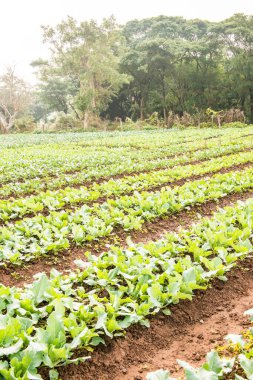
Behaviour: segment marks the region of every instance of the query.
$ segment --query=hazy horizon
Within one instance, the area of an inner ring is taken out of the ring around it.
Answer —
[[[0,37],[1,48],[0,71],[1,73],[7,65],[15,65],[17,73],[31,83],[35,83],[35,78],[32,73],[33,69],[30,65],[31,61],[41,57],[47,56],[47,47],[43,44],[42,39],[41,25],[55,25],[65,18],[69,15],[79,20],[85,20],[94,19],[100,22],[103,18],[111,16],[113,14],[119,23],[125,23],[133,19],[141,19],[160,15],[171,16],[181,16],[188,19],[199,18],[214,21],[219,21],[227,18],[237,13],[253,14],[253,0],[234,0],[223,6],[221,1],[215,0],[211,2],[196,0],[189,1],[185,0],[170,1],[168,0],[158,0],[148,3],[141,0],[137,1],[129,0],[125,3],[114,0],[103,1],[99,0],[95,0],[86,7],[84,0],[46,0],[42,1],[24,0],[22,2],[18,0],[10,0],[2,5],[0,20]]]

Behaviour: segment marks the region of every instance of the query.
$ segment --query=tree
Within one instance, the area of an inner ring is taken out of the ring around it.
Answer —
[[[48,97],[52,82],[56,85],[57,91],[54,91],[54,98],[58,92],[59,86],[63,83],[75,83],[76,91],[68,91],[71,99],[69,103],[74,111],[83,119],[84,128],[88,127],[89,117],[93,114],[98,115],[106,108],[123,84],[129,81],[128,76],[119,72],[119,62],[124,49],[124,41],[120,29],[113,18],[105,19],[100,26],[94,21],[87,21],[79,23],[69,16],[68,19],[59,24],[54,28],[47,26],[43,27],[44,35],[44,41],[50,44],[52,55],[51,60],[47,69],[47,75],[43,74],[42,79],[44,82],[41,87],[42,91],[46,92]]]
[[[59,67],[55,67],[47,61],[40,59],[32,62],[31,66],[37,69],[37,75],[39,80],[39,84],[36,92],[37,100],[44,108],[47,114],[55,111],[60,112],[67,114],[70,110],[74,110],[75,114],[79,119],[79,116],[74,108],[73,103],[73,97],[77,94],[79,90],[79,86],[77,81],[74,81],[74,78],[65,77],[63,76]]]
[[[15,75],[15,71],[13,67],[8,67],[6,71],[0,78],[0,124],[2,129],[6,134],[10,131],[14,124],[17,117],[22,116],[28,108],[31,100],[31,93],[29,87],[22,79]]]
[[[231,85],[230,92],[234,94],[237,93],[236,99],[240,101],[242,107],[245,107],[245,104],[248,100],[249,106],[249,111],[250,121],[253,122],[253,16],[249,16],[242,14],[235,14],[235,15],[216,26],[216,32],[220,34],[223,39],[226,48],[227,66],[227,72],[231,80]]]
[[[173,72],[173,66],[175,57],[173,51],[173,46],[176,44],[171,42],[173,38],[177,39],[181,23],[184,22],[182,18],[169,18],[164,16],[160,16],[155,18],[140,20],[129,21],[124,28],[124,33],[129,49],[127,53],[124,57],[121,64],[123,71],[128,73],[132,76],[133,80],[130,84],[129,89],[131,91],[133,102],[138,105],[139,111],[139,116],[142,120],[149,109],[150,102],[154,107],[154,98],[158,98],[159,108],[161,108],[164,118],[166,118],[167,111],[166,96],[168,91],[166,77]]]
[[[38,62],[40,84],[38,94],[41,103],[49,112],[56,111],[73,114],[82,121],[85,128],[89,123],[90,115],[96,115],[102,117],[144,119],[156,111],[164,120],[172,113],[182,116],[185,112],[191,114],[205,114],[207,107],[218,111],[233,108],[240,108],[253,120],[253,16],[238,14],[222,22],[210,22],[197,19],[187,20],[181,17],[172,17],[162,16],[128,22],[120,28],[112,17],[98,24],[94,21],[77,22],[70,17],[53,28],[43,27],[45,41],[50,45],[52,55],[48,62]]]
[[[220,85],[222,50],[216,34],[211,31],[212,23],[200,20],[186,20],[181,17],[172,17],[160,16],[149,19],[129,21],[124,28],[124,33],[127,42],[128,50],[121,63],[122,71],[130,74],[133,79],[129,86],[129,92],[133,101],[132,109],[136,109],[133,104],[138,105],[140,119],[144,118],[146,114],[150,114],[157,110],[165,120],[169,110],[181,114],[185,112],[193,112],[197,108],[204,109],[213,105],[213,101],[218,102],[220,98],[217,89]]]

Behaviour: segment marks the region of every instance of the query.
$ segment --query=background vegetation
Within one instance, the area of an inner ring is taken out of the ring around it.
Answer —
[[[113,122],[114,127],[127,128],[134,127],[132,121],[138,121],[137,126],[141,127],[144,122],[154,126],[191,125],[209,126],[231,122],[253,122],[253,16],[238,14],[222,22],[211,22],[197,19],[187,20],[181,17],[173,17],[161,16],[147,19],[130,21],[125,25],[118,25],[113,17],[106,19],[100,24],[92,20],[79,23],[70,17],[54,27],[43,26],[43,41],[48,44],[51,54],[48,60],[38,59],[31,63],[37,72],[38,84],[35,89],[31,88],[21,79],[17,78],[13,69],[9,67],[0,79],[0,123],[2,131],[16,130],[20,131],[37,129],[42,130],[109,128]]]

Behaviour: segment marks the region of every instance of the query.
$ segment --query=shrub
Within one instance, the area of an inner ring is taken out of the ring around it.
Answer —
[[[56,119],[54,123],[54,129],[57,130],[71,130],[78,129],[82,128],[82,122],[73,117],[72,115],[60,114]]]
[[[202,128],[217,128],[218,126],[218,125],[210,121],[206,122],[203,122],[199,124],[199,127]]]
[[[14,130],[17,132],[30,132],[36,129],[36,123],[33,117],[29,115],[25,115],[27,116],[23,116],[17,119],[14,124]]]

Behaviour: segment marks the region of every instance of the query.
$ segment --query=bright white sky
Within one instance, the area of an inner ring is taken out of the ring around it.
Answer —
[[[27,80],[33,83],[35,79],[32,74],[32,69],[29,64],[33,60],[47,55],[47,48],[42,43],[42,36],[40,25],[55,25],[68,15],[72,16],[79,20],[88,20],[92,18],[100,21],[103,17],[108,17],[113,14],[120,23],[137,18],[139,19],[163,14],[169,16],[182,16],[186,18],[200,18],[213,21],[222,20],[231,16],[235,13],[240,13],[253,14],[253,0],[0,0],[0,73],[4,70],[5,66],[9,64],[16,66],[16,72]]]

